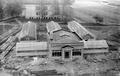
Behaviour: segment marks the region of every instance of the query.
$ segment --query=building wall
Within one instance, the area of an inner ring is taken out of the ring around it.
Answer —
[[[26,18],[30,18],[31,17],[36,18],[37,17],[36,12],[36,5],[28,4],[26,5],[25,6],[25,10],[22,12],[25,12],[24,15]]]
[[[23,52],[19,53],[18,51],[16,54],[16,56],[47,56],[48,54],[48,52],[36,52],[34,49],[34,52],[25,52],[27,53]]]
[[[24,16],[26,17],[24,18],[37,18],[42,16],[43,14],[42,15],[38,12],[44,12],[39,9],[40,10],[38,10],[35,8],[39,6],[40,8],[44,8],[45,5],[47,8],[46,13],[47,13],[46,17],[50,17],[57,14],[55,13],[59,13],[56,15],[64,15],[64,11],[66,11],[66,8],[69,8],[65,6],[68,4],[65,5],[64,2],[66,1],[62,0],[42,0],[44,1],[40,0],[34,0],[36,1],[31,2],[33,1],[28,2],[30,1],[26,2],[25,0],[25,2],[23,1],[24,6],[24,10],[22,14]]]
[[[55,12],[54,7],[53,9],[52,5],[45,5],[41,7],[40,5],[36,4],[27,4],[23,6],[25,7],[23,12],[22,15],[26,17],[24,18],[29,18],[27,19],[32,18],[38,18],[43,16],[46,17],[51,17]],[[46,10],[45,10],[41,8],[46,7]]]
[[[80,44],[76,45],[78,44],[72,46],[72,44],[68,45],[58,44],[53,44],[51,48],[50,46],[50,53],[51,51],[50,55],[51,53],[50,58],[54,59],[67,60],[71,60],[76,58],[80,58],[82,55],[83,48],[81,44],[81,46],[77,46]],[[71,56],[69,58],[65,58],[65,52],[69,52],[69,56]],[[55,54],[56,52],[57,54],[53,56],[53,52]],[[62,46],[59,45],[64,45]],[[60,54],[61,51],[61,56]],[[59,54],[59,55],[58,56],[58,54]]]
[[[90,54],[103,53],[107,53],[108,52],[108,48],[88,48],[83,50],[83,54]]]

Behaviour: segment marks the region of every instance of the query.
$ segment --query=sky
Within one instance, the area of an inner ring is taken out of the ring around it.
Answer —
[[[120,5],[120,0],[76,0],[74,4],[73,5],[77,7],[80,6],[80,7],[85,6],[83,7],[88,6],[94,6],[92,7],[97,6],[105,5],[109,4]]]
[[[111,23],[115,22],[116,24],[116,20],[117,22],[119,18],[120,20],[120,8],[119,10],[120,6],[119,7],[116,5],[120,5],[120,0],[76,0],[74,4],[71,6],[75,9],[74,12],[76,14],[73,14],[77,16],[75,17],[78,17],[83,20],[85,20],[89,22],[94,22],[94,19],[92,17],[96,15],[103,17],[104,17],[104,19],[106,23],[110,23],[111,21]]]

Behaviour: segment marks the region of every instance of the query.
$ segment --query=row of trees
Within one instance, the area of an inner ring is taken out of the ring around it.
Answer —
[[[10,1],[6,0],[0,0],[0,19],[5,18],[3,17],[7,17],[16,16],[21,14],[23,9],[22,4],[20,2],[13,0],[15,1],[9,0]]]

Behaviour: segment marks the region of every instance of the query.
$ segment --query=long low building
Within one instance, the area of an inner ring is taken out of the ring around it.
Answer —
[[[48,51],[48,46],[47,42],[38,42],[30,41],[32,42],[28,41],[24,41],[22,42],[18,42],[16,45],[16,55],[19,56],[43,56],[47,55]]]
[[[101,54],[99,55],[110,52],[108,50],[109,48],[107,42],[104,40],[95,40],[85,41],[81,41],[71,38],[64,38],[66,39],[62,39],[55,41],[49,42],[51,43],[45,42],[38,42],[30,41],[32,42],[26,41],[20,42],[16,44],[16,55],[19,56],[46,56],[52,59],[68,60],[73,60],[71,59],[82,57],[87,54],[98,54],[96,55]]]
[[[109,47],[106,41],[107,40],[91,40],[89,41],[84,41],[84,49],[83,53],[86,54],[91,54],[104,53],[108,53]]]
[[[95,54],[99,55],[104,54],[109,52],[108,50],[109,48],[107,42],[104,40],[98,40],[84,41],[80,41],[69,38],[65,38],[67,39],[64,39],[56,41],[51,42],[50,47],[51,45],[49,52],[50,50],[51,56],[51,58],[56,59],[71,60],[75,58],[83,57],[84,55],[89,54]]]
[[[32,40],[36,40],[37,38],[37,31],[36,33],[37,25],[35,23],[28,21],[27,23],[23,24],[22,30],[21,31],[19,35],[19,40],[21,41]]]
[[[75,35],[78,35],[81,39],[86,40],[96,39],[96,36],[89,31],[84,27],[82,25],[75,21],[68,22],[68,25],[67,25],[70,30],[75,33],[77,34]]]

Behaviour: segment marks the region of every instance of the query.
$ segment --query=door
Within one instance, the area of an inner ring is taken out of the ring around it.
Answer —
[[[64,55],[66,55],[63,57],[67,58],[70,58],[70,52],[66,51],[65,51]]]
[[[72,59],[72,52],[73,48],[69,46],[65,47],[63,47],[62,50],[62,59],[65,60],[63,59],[67,60]]]

